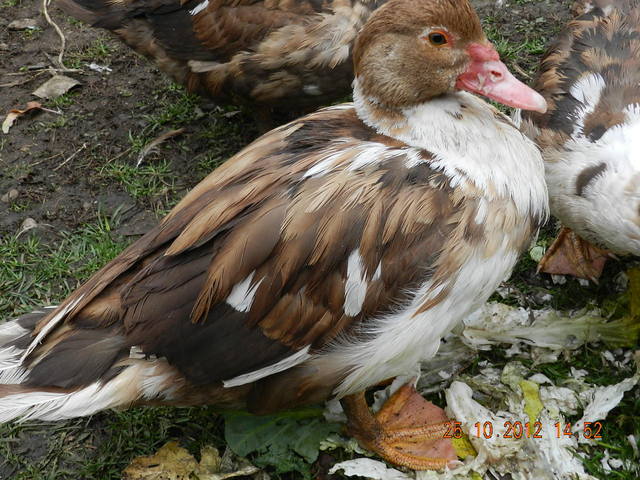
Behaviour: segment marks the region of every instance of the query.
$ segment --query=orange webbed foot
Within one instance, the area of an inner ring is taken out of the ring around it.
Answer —
[[[588,279],[597,284],[607,259],[613,256],[610,252],[595,246],[584,240],[571,230],[565,227],[560,232],[555,240],[538,264],[538,272],[560,275],[569,275],[580,278]]]
[[[374,452],[391,463],[417,470],[431,470],[440,469],[453,464],[457,458],[451,440],[444,437],[448,429],[449,420],[442,409],[427,401],[419,394],[412,385],[408,384],[400,388],[395,394],[391,396],[377,414],[372,414],[365,400],[364,392],[345,397],[342,402],[348,421],[347,431],[364,447]]]

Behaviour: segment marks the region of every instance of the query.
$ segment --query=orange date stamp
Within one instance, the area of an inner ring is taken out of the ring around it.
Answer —
[[[565,436],[573,436],[582,434],[585,439],[601,439],[603,426],[601,422],[584,422],[582,431],[573,432],[571,423],[567,423],[555,422],[553,432],[543,432],[543,423],[537,422],[505,421],[499,433],[491,420],[483,422],[476,422],[473,429],[470,429],[469,436],[482,437],[487,439],[494,438],[510,438],[514,439],[529,438],[540,439],[546,434],[555,435],[556,439]],[[461,422],[455,421],[447,422],[447,430],[444,434],[444,438],[462,438],[464,435]]]

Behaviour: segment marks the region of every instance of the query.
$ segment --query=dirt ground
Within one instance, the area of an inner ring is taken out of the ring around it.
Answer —
[[[180,114],[150,124],[149,117],[166,114],[163,109],[181,100],[184,94],[178,90],[148,62],[100,30],[93,29],[72,20],[54,7],[51,12],[61,26],[67,39],[66,63],[74,65],[79,71],[66,74],[80,81],[80,86],[67,95],[63,102],[43,102],[49,109],[62,111],[60,115],[46,112],[32,114],[18,121],[8,134],[0,139],[0,193],[4,194],[15,188],[19,194],[10,205],[5,202],[0,206],[0,235],[15,233],[25,218],[33,218],[40,224],[47,224],[48,235],[59,230],[71,230],[95,217],[97,211],[110,216],[117,207],[127,212],[121,227],[134,226],[132,233],[140,233],[156,220],[147,212],[166,210],[173,195],[180,195],[195,184],[206,172],[192,168],[210,153],[211,140],[205,133],[221,123],[237,122],[242,118],[208,114],[219,113],[215,104],[200,101],[179,118]],[[2,68],[0,103],[4,114],[11,108],[23,108],[29,101],[38,100],[30,93],[51,76],[37,67],[51,66],[50,59],[58,56],[60,40],[40,14],[40,2],[5,0],[0,12],[0,64]],[[114,172],[105,173],[105,166],[117,160],[133,165],[137,156],[131,137],[154,137],[177,125],[187,130],[178,140],[169,142],[162,148],[161,155],[149,156],[146,161],[152,162],[161,158],[169,164],[173,184],[140,201],[113,179]],[[222,159],[237,150],[238,146],[251,140],[254,135],[249,127],[246,133],[234,137],[234,145],[216,145],[215,150]],[[11,31],[6,26],[14,19],[35,18],[40,29],[32,31]],[[91,63],[110,68],[109,73],[98,73],[87,67]],[[10,87],[3,86],[13,82],[22,84]]]
[[[35,225],[22,239],[34,234],[43,245],[54,244],[83,225],[98,222],[104,217],[113,219],[111,235],[125,245],[147,230],[188,190],[226,158],[257,136],[250,113],[233,106],[222,106],[188,95],[159,73],[155,67],[104,32],[73,21],[52,4],[49,11],[66,36],[65,65],[74,71],[65,73],[81,84],[59,99],[42,102],[45,107],[59,113],[37,112],[19,118],[8,134],[0,134],[0,240],[15,236],[20,231]],[[3,118],[11,108],[24,108],[29,101],[39,100],[31,93],[51,76],[47,71],[60,49],[59,37],[41,14],[41,3],[33,0],[0,0],[0,114]],[[523,80],[528,81],[546,43],[569,17],[569,0],[509,0],[501,9],[492,1],[477,0],[485,26],[507,62]],[[46,465],[53,439],[60,440],[60,431],[23,428],[6,448],[17,456],[28,458],[30,462],[0,461],[0,478],[73,478],[79,462],[113,436],[104,430],[104,417],[96,416],[85,425],[77,423],[70,427],[71,445],[82,445],[86,452],[69,451],[51,461],[50,475],[44,476],[45,467],[30,473],[28,465]],[[165,142],[135,167],[143,146],[161,134],[183,127],[184,133]],[[14,19],[35,19],[38,28],[29,30],[12,30],[7,27]],[[53,302],[80,279],[71,277],[50,295]],[[4,303],[0,318],[7,318],[25,306]],[[118,463],[111,470],[101,470],[93,478],[118,478],[112,472],[122,468]],[[196,428],[181,430],[182,437],[199,434]],[[90,439],[77,438],[87,429],[91,431]],[[131,451],[128,458],[120,459],[125,466],[133,454],[147,453]],[[8,293],[0,283],[0,297]],[[534,278],[530,270],[523,274],[527,279]],[[96,71],[107,66],[109,71]]]

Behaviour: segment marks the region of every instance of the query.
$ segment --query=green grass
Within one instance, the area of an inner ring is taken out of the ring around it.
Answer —
[[[237,107],[218,107],[214,113],[208,115],[200,121],[207,122],[206,128],[199,133],[196,140],[203,140],[209,145],[207,149],[194,158],[194,162],[197,166],[198,177],[204,177],[214,170],[238,150],[237,145],[247,144],[247,139],[257,136],[256,126],[252,122],[248,113]]]
[[[148,124],[146,128],[152,132],[163,126],[169,126],[173,128],[178,128],[184,124],[202,117],[204,115],[198,108],[199,98],[197,95],[189,93],[182,87],[170,81],[165,88],[158,90],[154,93],[157,99],[156,110],[152,115],[144,116]]]
[[[54,242],[43,242],[40,236],[27,231],[19,236],[8,236],[0,239],[0,282],[3,292],[0,298],[0,318],[7,318],[31,309],[56,303],[76,287],[92,273],[118,254],[125,244],[122,240],[112,238],[112,220],[100,215],[95,222],[83,226],[74,232],[61,232]],[[48,226],[39,226],[42,237],[57,237],[55,233],[47,230]]]
[[[493,25],[493,19],[487,17],[484,29],[488,38],[495,46],[500,56],[502,61],[506,63],[510,70],[516,74],[524,72],[529,76],[533,75],[537,67],[537,57],[545,51],[547,42],[545,38],[538,37],[528,38],[527,36],[523,42],[515,42],[504,34],[502,28]]]
[[[107,39],[107,35],[103,34],[100,38],[95,39],[90,45],[80,49],[71,49],[67,54],[65,58],[65,63],[68,68],[77,69],[82,69],[86,63],[97,62],[97,63],[108,64],[112,61],[114,49]]]
[[[33,422],[0,425],[0,467],[14,471],[13,480],[64,480],[72,478],[87,480],[121,479],[123,469],[137,456],[152,454],[172,437],[196,456],[204,444],[224,447],[222,418],[209,408],[159,408],[141,407],[122,412],[111,412],[98,414],[88,418],[53,423]],[[25,451],[16,450],[15,446],[26,438],[30,439],[32,448]]]
[[[41,27],[37,27],[35,28],[30,28],[20,31],[20,34],[23,39],[27,41],[31,40],[36,37],[40,35],[43,31]]]
[[[165,208],[155,213],[168,213],[167,208],[175,204],[179,199],[172,196],[177,189],[177,178],[176,169],[181,168],[162,154],[169,145],[175,151],[176,147],[191,157],[190,164],[196,167],[196,180],[203,178],[240,149],[255,132],[255,126],[250,123],[248,114],[235,107],[218,107],[205,114],[200,108],[201,99],[175,84],[168,82],[164,87],[154,92],[156,99],[152,112],[143,115],[144,126],[139,130],[128,134],[130,157],[105,164],[101,169],[99,175],[107,180],[116,179],[131,196],[138,200],[143,200],[161,196],[167,197]],[[166,132],[177,128],[185,128],[185,133],[181,136],[174,137],[156,146],[140,165],[136,166],[138,155],[156,138]],[[198,121],[200,127],[196,136],[190,136],[189,126]],[[206,148],[197,152],[191,151],[194,143],[206,144]]]
[[[129,132],[128,136],[131,156],[136,156],[129,160],[123,159],[108,163],[101,168],[100,175],[105,178],[117,180],[131,196],[138,200],[165,195],[173,190],[175,178],[169,161],[165,159],[157,160],[156,156],[149,154],[141,165],[136,166],[138,156],[151,142],[165,131],[184,127],[201,116],[198,105],[200,99],[195,95],[187,93],[182,87],[169,83],[167,87],[156,92],[157,104],[154,105],[153,112],[142,116],[145,125],[137,132]],[[161,152],[165,145],[160,143],[153,151]],[[175,142],[174,138],[167,142]],[[139,105],[140,109],[145,106]]]
[[[77,92],[71,91],[66,93],[55,98],[51,99],[46,102],[46,107],[53,109],[62,109],[70,106],[74,104],[76,95],[77,97]]]
[[[65,15],[65,21],[69,24],[73,26],[77,26],[78,27],[84,25],[84,23],[74,17],[69,16]]]
[[[49,131],[57,129],[70,127],[74,125],[74,115],[68,115],[64,113],[60,115],[56,115],[54,119],[50,121],[45,122],[39,121],[34,122],[27,127],[27,130],[33,134],[39,130]]]
[[[563,25],[548,21],[548,15],[557,15],[551,7],[549,14],[543,8],[535,10],[535,6],[544,3],[540,0],[512,0],[505,8],[495,9],[482,18],[483,28],[488,38],[496,47],[502,59],[515,75],[527,80],[535,75],[540,57],[545,51],[551,40],[556,37]],[[568,10],[571,0],[558,0],[554,3],[564,4]],[[522,8],[528,5],[533,6],[534,9],[525,14]],[[515,8],[519,9],[520,14],[512,14],[511,11]],[[534,16],[532,12],[538,12],[539,17]]]
[[[152,113],[143,115],[145,126],[138,132],[129,132],[129,142],[133,153],[140,153],[147,144],[162,133],[162,129],[178,129],[204,116],[198,106],[200,100],[198,96],[187,92],[184,88],[169,81],[165,87],[154,92],[155,101]],[[146,104],[141,103],[137,107],[142,109],[146,108]]]
[[[162,160],[157,163],[137,166],[124,162],[118,161],[106,164],[101,170],[101,175],[109,179],[113,179],[121,183],[126,191],[134,198],[139,200],[147,198],[155,197],[166,194],[172,190],[175,178],[171,170],[170,163],[166,160]]]

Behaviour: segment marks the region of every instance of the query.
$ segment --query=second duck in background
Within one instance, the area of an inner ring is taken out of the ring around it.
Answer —
[[[353,77],[352,47],[357,34],[371,14],[385,0],[275,0],[189,0],[182,2],[178,0],[59,0],[59,4],[68,14],[95,26],[110,30],[133,49],[154,61],[162,71],[191,91],[208,96],[218,101],[232,101],[249,105],[265,128],[270,124],[270,110],[275,107],[278,112],[300,111],[326,105],[350,94]]]
[[[539,76],[534,86],[546,99],[549,106],[547,113],[523,112],[523,130],[541,146],[544,159],[552,213],[559,218],[565,227],[540,264],[540,270],[553,274],[568,274],[597,281],[609,253],[640,255],[640,3],[636,0],[599,0],[577,2],[574,7],[579,16],[569,24],[553,45],[542,62]]]

